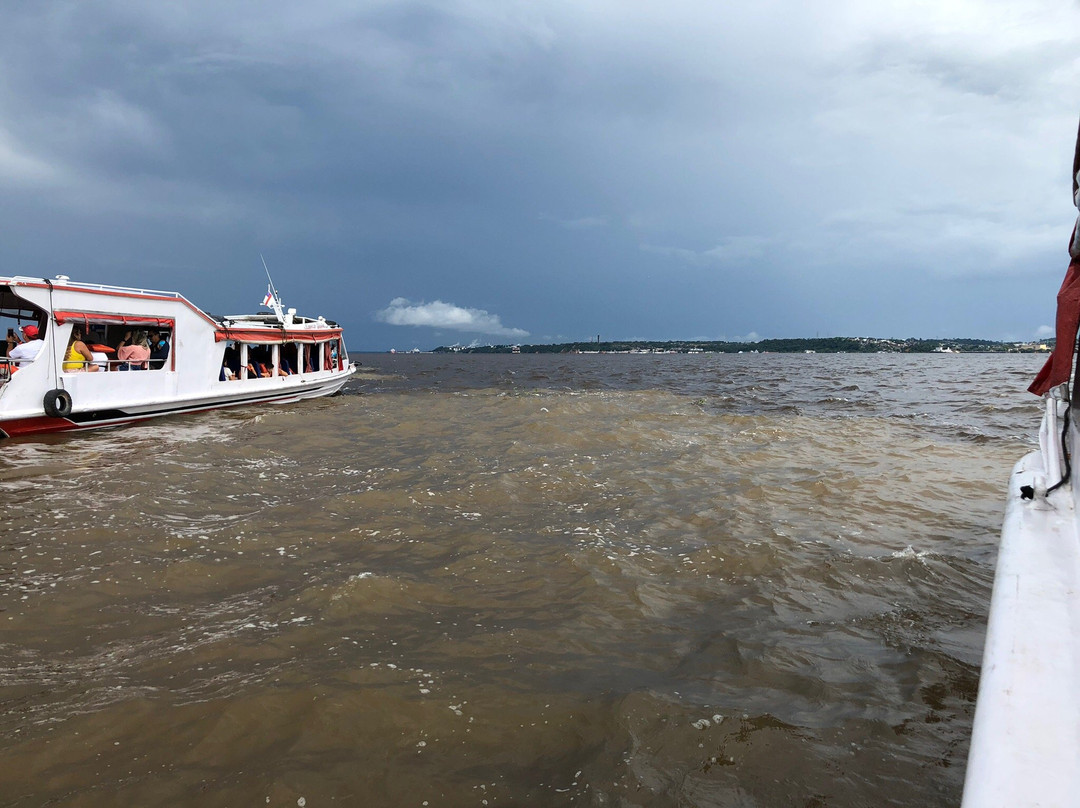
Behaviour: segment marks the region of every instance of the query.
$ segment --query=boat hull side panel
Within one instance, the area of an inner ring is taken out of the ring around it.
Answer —
[[[1043,493],[1047,476],[1042,453],[1033,451],[1018,463],[1011,476],[995,577],[962,807],[971,808],[1073,805],[1080,788],[1080,693],[1075,685],[1080,679],[1080,554],[1071,487],[1065,486],[1047,496]],[[1031,499],[1024,499],[1020,489],[1027,485],[1039,492]]]
[[[351,369],[335,378],[321,380],[318,384],[291,385],[273,390],[248,391],[241,395],[213,396],[174,402],[137,405],[122,409],[90,409],[72,413],[65,418],[54,418],[43,415],[0,420],[0,432],[9,437],[118,426],[158,417],[261,404],[280,404],[291,403],[306,399],[329,396],[339,392],[352,374]]]

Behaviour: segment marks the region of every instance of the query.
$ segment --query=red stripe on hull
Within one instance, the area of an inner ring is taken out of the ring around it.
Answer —
[[[8,420],[0,422],[0,430],[9,437],[67,431],[80,428],[79,425],[67,419],[44,416]]]

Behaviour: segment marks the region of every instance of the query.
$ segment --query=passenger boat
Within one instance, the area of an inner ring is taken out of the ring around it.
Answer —
[[[966,808],[1045,806],[1072,806],[1080,804],[1080,525],[1077,521],[1077,501],[1080,496],[1080,470],[1073,468],[1080,444],[1078,407],[1069,392],[1080,311],[1080,218],[1069,245],[1071,261],[1058,297],[1055,350],[1028,390],[1045,398],[1037,450],[1020,459],[1010,479],[992,596],[962,805]],[[1080,133],[1073,168],[1074,203],[1080,203]],[[1074,391],[1080,377],[1072,379]]]
[[[349,361],[340,325],[323,318],[297,317],[295,309],[284,310],[273,284],[264,301],[270,313],[214,317],[197,307],[179,293],[74,282],[64,275],[51,279],[0,276],[0,325],[9,324],[8,337],[31,324],[42,342],[36,358],[28,362],[0,356],[0,432],[4,437],[121,425],[165,415],[263,403],[285,403],[337,393],[356,370]],[[115,346],[132,331],[156,331],[160,336],[156,358],[139,364],[117,359]],[[82,340],[92,352],[93,362],[70,354],[73,332],[82,332]]]

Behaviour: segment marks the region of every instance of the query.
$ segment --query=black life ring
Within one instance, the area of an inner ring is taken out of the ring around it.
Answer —
[[[66,390],[60,389],[54,389],[47,392],[44,397],[43,404],[45,413],[51,417],[67,417],[72,412],[72,399],[70,394]]]

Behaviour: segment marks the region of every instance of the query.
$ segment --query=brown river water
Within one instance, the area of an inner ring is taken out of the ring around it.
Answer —
[[[338,397],[293,405],[191,415],[129,428],[0,443],[0,806],[762,806],[955,806],[960,800],[1005,491],[1011,467],[1034,444],[1040,402],[1023,391],[1044,358],[1030,355],[745,355],[529,356],[360,355],[364,372]]]

